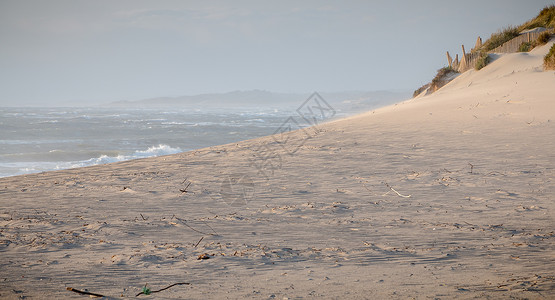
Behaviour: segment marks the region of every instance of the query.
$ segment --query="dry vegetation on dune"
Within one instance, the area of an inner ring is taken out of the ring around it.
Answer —
[[[435,92],[448,83],[460,73],[449,67],[445,67],[438,70],[436,75],[431,82],[426,84],[422,86],[418,89],[413,92],[413,97],[417,96],[429,88],[429,92]]]
[[[475,49],[475,51],[482,51],[487,52],[492,50],[502,45],[506,42],[518,36],[519,32],[518,28],[516,27],[509,26],[497,32],[492,34],[489,39],[484,42],[482,47],[478,49]]]
[[[482,53],[478,61],[477,60],[475,67],[474,65],[475,70],[479,70],[483,68],[488,64],[489,64],[491,60],[488,54],[486,53]]]
[[[518,52],[528,52],[533,48],[532,43],[528,42],[522,42],[519,47]]]
[[[520,32],[538,27],[544,27],[553,30],[555,29],[555,5],[550,5],[542,9],[538,15],[534,18],[519,26],[510,26],[503,29],[497,32],[492,34],[488,40],[486,40],[481,48],[474,50],[488,51],[492,50],[513,38],[519,35]],[[544,45],[547,41],[545,39]]]
[[[548,53],[544,58],[544,69],[547,70],[555,70],[555,43],[550,49],[550,50]]]
[[[523,42],[520,46],[518,50],[518,52],[528,52],[535,48],[536,47],[544,45],[548,42],[551,36],[551,35],[548,31],[544,31],[536,40],[529,42]]]
[[[429,83],[422,85],[420,88],[416,89],[413,93],[413,97],[415,97],[419,95],[423,92],[428,88],[430,87],[431,83]]]
[[[537,45],[543,45],[550,41],[549,40],[551,36],[552,35],[548,32],[543,32],[538,38],[536,41]]]
[[[555,30],[555,5],[550,5],[542,9],[538,15],[534,18],[519,26],[509,26],[491,35],[489,39],[484,42],[481,48],[475,49],[473,51],[490,51],[505,43],[513,38],[518,36],[520,32],[539,27],[544,27],[552,31]],[[522,46],[521,52],[530,51],[534,46],[542,45],[548,42],[549,38],[549,33],[546,32],[536,41],[529,45]]]
[[[518,27],[518,31],[523,31],[528,29],[532,29],[538,27],[543,27],[548,28],[555,29],[555,5],[550,5],[543,8],[540,12],[536,18],[530,20]]]

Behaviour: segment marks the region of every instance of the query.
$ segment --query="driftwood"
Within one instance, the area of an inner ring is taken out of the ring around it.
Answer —
[[[99,297],[107,297],[101,294],[93,293],[91,292],[78,290],[70,287],[66,287],[67,290],[70,291],[74,292],[79,294],[92,296]]]
[[[387,183],[385,181],[384,183],[390,190],[394,192],[399,196],[405,198],[409,198],[412,196],[410,195],[403,195],[398,192],[392,187]],[[385,193],[387,194],[381,195],[383,196],[388,194],[389,192]]]
[[[190,283],[186,282],[178,282],[180,283],[175,283],[161,289],[157,290],[151,290],[147,287],[146,283],[142,291],[135,296],[137,297],[143,294],[147,295],[163,291],[175,286],[180,285],[190,285]],[[71,287],[66,287],[67,290],[70,291],[83,295],[86,295],[94,297],[98,297],[102,298],[103,297],[108,297],[106,296],[101,294],[75,289]]]
[[[163,288],[162,289],[153,291],[146,287],[146,283],[142,291],[136,295],[136,297],[141,295],[143,294],[148,295],[154,293],[160,292],[175,286],[180,285],[190,285],[190,283],[186,282],[181,282],[179,283],[175,283]]]

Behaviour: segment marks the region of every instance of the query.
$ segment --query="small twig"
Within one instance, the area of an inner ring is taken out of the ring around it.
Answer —
[[[364,183],[362,184],[364,188],[370,192],[372,192]]]
[[[168,286],[159,290],[153,291],[148,292],[151,293],[155,293],[160,292],[175,286],[180,285],[190,285],[190,283],[186,282],[182,282],[178,283],[175,283]],[[141,296],[139,295],[145,294],[142,290],[141,292],[136,295],[136,297]]]
[[[473,165],[470,163],[467,164],[470,165],[471,169],[470,172],[472,175],[473,171],[474,165]]]
[[[140,215],[142,218],[142,219],[146,221],[147,220],[149,219],[147,218],[145,218],[142,214],[141,212]]]
[[[394,192],[399,196],[404,198],[408,198],[412,196],[410,195],[403,195],[398,192],[388,184],[384,182],[384,183],[390,190]]]
[[[188,188],[191,184],[191,182],[188,182],[187,186],[183,189],[180,189],[181,194],[182,193],[186,193],[188,192],[187,190]]]
[[[194,246],[195,249],[200,243],[203,239],[205,237],[201,237],[201,238]]]
[[[92,296],[99,297],[107,297],[101,294],[93,293],[91,292],[78,290],[70,287],[66,287],[66,290],[74,292],[79,294]]]
[[[202,222],[214,232],[214,234],[219,236],[219,235],[206,221],[202,220]]]
[[[197,230],[191,226],[184,222],[183,223],[183,224],[192,230],[198,233],[209,235],[215,235],[211,233],[207,233]]]
[[[181,219],[177,217],[174,217],[178,220],[184,225],[194,231],[198,233],[200,233],[204,235],[210,235],[215,236],[213,235],[218,235],[212,228],[205,223],[209,228],[211,228],[214,233],[208,233],[200,231],[194,228],[186,223],[186,220]]]

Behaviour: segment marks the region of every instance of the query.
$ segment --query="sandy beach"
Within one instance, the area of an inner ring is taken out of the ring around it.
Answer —
[[[554,41],[527,53],[504,54],[482,70],[465,72],[436,93],[363,114],[283,134],[172,155],[69,170],[0,178],[0,299],[87,297],[65,289],[69,287],[112,297],[135,297],[145,285],[154,291],[176,283],[183,283],[143,298],[170,299],[276,299],[501,298],[555,299],[555,71],[543,71],[542,60]]]

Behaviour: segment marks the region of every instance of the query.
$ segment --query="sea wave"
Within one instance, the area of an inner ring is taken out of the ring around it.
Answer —
[[[158,144],[160,145],[150,147],[145,150],[137,150],[133,153],[127,155],[123,154],[117,155],[115,156],[103,155],[85,160],[65,162],[60,161],[56,162],[49,161],[47,162],[20,162],[0,163],[0,177],[19,175],[48,171],[68,169],[104,164],[143,158],[153,157],[178,153],[183,152],[179,147],[174,147],[164,144]]]
[[[136,150],[133,154],[129,155],[120,155],[114,156],[102,155],[99,157],[86,160],[75,163],[71,163],[70,168],[82,167],[87,166],[110,163],[129,160],[142,158],[153,157],[178,153],[183,151],[178,147],[175,148],[164,144],[160,144],[157,146],[150,147],[146,150]],[[61,169],[65,169],[68,168],[63,165],[58,167]]]

